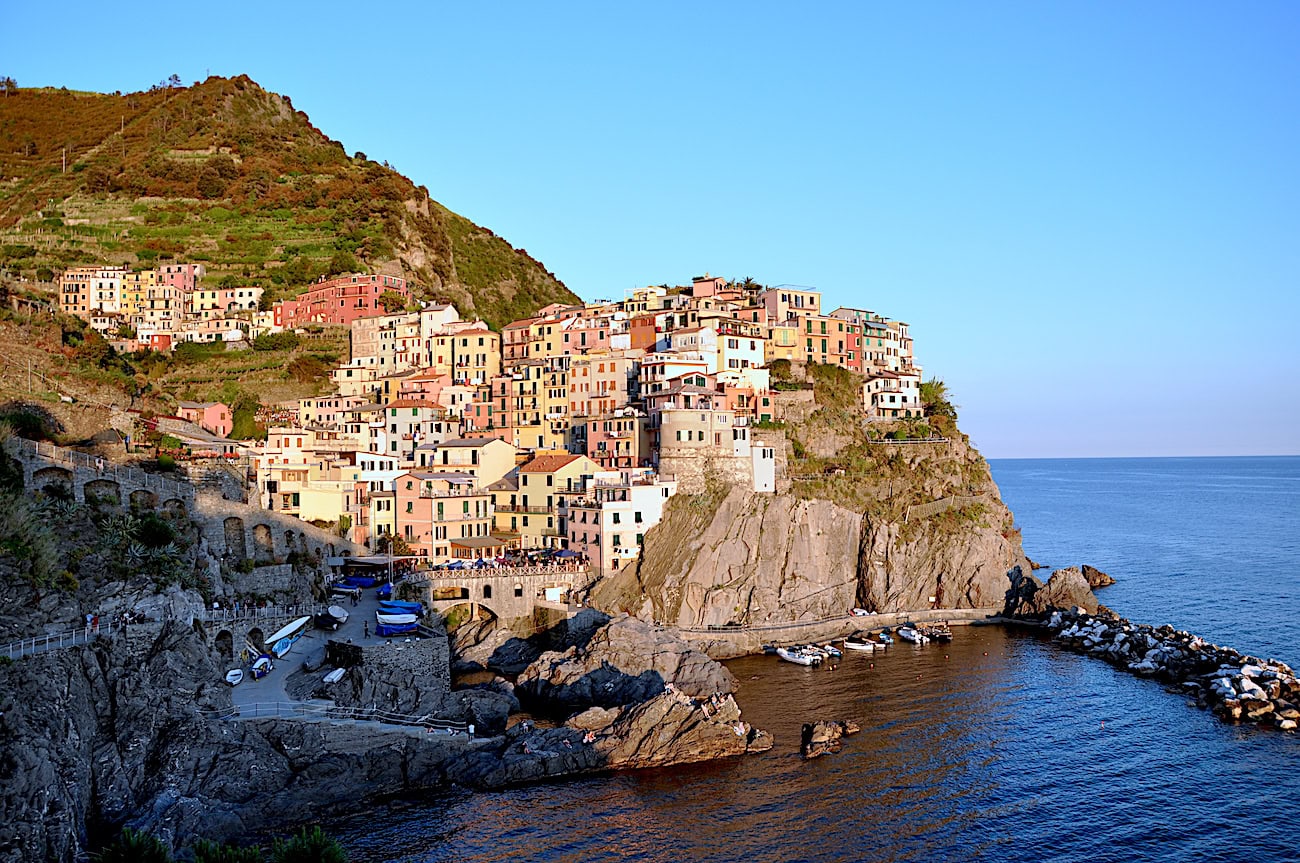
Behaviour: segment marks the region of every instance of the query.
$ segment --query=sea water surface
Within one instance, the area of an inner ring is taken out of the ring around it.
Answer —
[[[952,645],[896,646],[885,656],[847,655],[835,670],[801,668],[765,656],[728,662],[741,684],[737,697],[748,720],[775,733],[776,747],[770,753],[717,763],[579,779],[494,793],[434,795],[401,812],[381,812],[332,826],[357,861],[382,861],[836,861],[1279,861],[1300,860],[1300,737],[1225,725],[1154,682],[1130,677],[1096,660],[1060,651],[1037,637],[992,627],[959,628]],[[1091,562],[1120,581],[1101,593],[1103,602],[1135,621],[1173,623],[1225,644],[1298,664],[1300,637],[1300,458],[1217,458],[1211,459],[995,460],[992,471],[1023,530],[1028,555],[1054,568]],[[819,718],[852,718],[864,727],[839,753],[805,763],[797,755],[800,723]]]

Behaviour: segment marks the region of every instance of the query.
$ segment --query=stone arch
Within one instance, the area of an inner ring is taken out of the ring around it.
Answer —
[[[295,550],[295,535],[293,530],[286,530],[284,533],[284,539],[286,554],[293,553]]]
[[[274,563],[275,557],[273,539],[270,528],[264,524],[257,524],[253,528],[254,559],[256,563],[263,564]]]
[[[482,585],[482,599],[486,600],[490,600],[492,597],[492,588],[491,584],[486,584],[486,583]]]
[[[215,646],[218,653],[221,657],[228,660],[233,658],[234,654],[233,633],[229,630],[223,629],[215,636]]]
[[[297,549],[304,555],[308,553],[308,544],[304,531],[299,531],[297,535]]]
[[[431,601],[470,600],[470,592],[468,586],[458,585],[439,585],[431,588]]]
[[[170,498],[162,502],[162,510],[166,515],[176,517],[183,518],[187,516],[187,508],[184,500],[177,498]]]
[[[153,509],[157,507],[158,503],[158,496],[153,492],[146,489],[138,489],[129,493],[129,497],[130,507],[137,509]]]
[[[228,555],[238,560],[243,560],[248,557],[245,536],[244,523],[242,519],[236,516],[229,516],[224,521],[224,527],[226,551]]]
[[[448,632],[453,632],[462,625],[473,620],[501,622],[501,617],[489,607],[483,604],[469,601],[453,604],[438,611]]]
[[[54,497],[70,498],[73,493],[73,475],[71,471],[57,466],[48,466],[35,471],[32,476],[32,484],[35,489]]]
[[[83,489],[83,497],[87,503],[93,502],[108,503],[115,505],[120,505],[122,501],[121,487],[115,480],[99,478],[85,482]]]
[[[314,555],[317,559],[321,559],[321,550],[320,546],[315,546],[313,552],[314,550]]]
[[[524,588],[521,582],[516,582],[513,587],[513,593],[514,597],[519,598],[524,596]]]
[[[254,627],[248,630],[246,637],[247,642],[254,648],[261,652],[265,652],[264,634],[260,627]]]

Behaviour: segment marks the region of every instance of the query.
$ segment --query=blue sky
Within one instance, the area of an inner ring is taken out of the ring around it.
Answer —
[[[27,84],[109,91],[143,89],[175,72],[185,81],[243,73],[290,98],[328,135],[398,168],[446,204],[527,249],[583,297],[620,296],[635,285],[682,282],[701,272],[815,286],[833,303],[867,308],[910,322],[925,373],[945,378],[961,407],[962,427],[989,457],[1300,453],[1300,157],[1300,7],[1292,3],[562,4],[229,4],[225,7],[73,4],[10,7],[0,34],[0,72]]]

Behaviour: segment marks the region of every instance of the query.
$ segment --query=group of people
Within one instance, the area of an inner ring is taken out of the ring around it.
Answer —
[[[123,611],[114,617],[109,623],[115,628],[125,631],[128,625],[147,620],[144,616],[128,611]],[[84,617],[84,630],[86,638],[99,633],[101,624],[101,617],[99,613],[86,613]]]

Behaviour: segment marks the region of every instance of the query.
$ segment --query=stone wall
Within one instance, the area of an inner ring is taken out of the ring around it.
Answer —
[[[234,571],[225,576],[226,581],[237,595],[272,596],[276,594],[288,594],[294,592],[294,567],[288,564],[275,564],[256,567],[249,573]]]
[[[334,689],[335,700],[339,705],[379,709],[405,714],[420,714],[440,711],[451,688],[449,644],[445,635],[408,640],[396,638],[359,645],[331,641],[327,643],[327,655],[348,662],[349,673]],[[360,650],[360,663],[356,665],[356,651]]]

